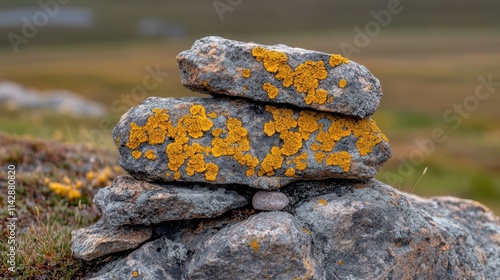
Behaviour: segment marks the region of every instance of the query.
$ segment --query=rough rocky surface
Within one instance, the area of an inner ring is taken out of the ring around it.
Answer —
[[[310,258],[311,237],[303,231],[292,215],[284,212],[265,212],[257,214],[242,222],[224,229],[204,242],[187,262],[185,269],[185,279],[225,279],[229,280],[240,279],[313,279],[313,275],[321,275],[314,261]]]
[[[122,225],[146,225],[173,220],[184,220],[198,218],[208,218],[218,216],[231,209],[242,207],[249,203],[249,199],[244,197],[233,191],[228,191],[223,188],[210,188],[199,185],[192,185],[188,187],[181,186],[177,184],[167,184],[159,185],[137,180],[129,176],[118,176],[113,182],[111,186],[99,190],[94,199],[95,204],[109,224],[117,226]]]
[[[288,205],[290,201],[284,193],[275,191],[259,191],[255,193],[252,199],[252,205],[254,209],[259,210],[272,211],[276,211],[284,209]]]
[[[297,203],[293,211],[296,218],[310,231],[313,242],[313,256],[325,271],[326,279],[500,279],[500,247],[500,220],[488,209],[476,202],[461,199],[442,197],[425,199],[402,193],[376,180],[372,180],[365,184],[347,184],[334,188],[332,192],[311,197]],[[302,186],[320,188],[326,183],[305,182]],[[291,192],[300,193],[301,186],[296,186]]]
[[[245,43],[217,37],[205,37],[195,42],[191,49],[181,52],[177,57],[178,64],[180,69],[182,82],[188,89],[204,93],[221,94],[248,98],[259,101],[291,104],[296,106],[360,117],[365,117],[374,113],[378,106],[382,95],[379,81],[364,67],[337,54],[331,54],[289,47],[284,45],[266,46],[253,43]]]
[[[216,184],[241,184],[263,189],[276,189],[291,182],[303,179],[315,180],[329,178],[367,179],[375,176],[379,168],[391,155],[390,146],[386,138],[370,118],[362,119],[328,113],[270,106],[238,100],[219,98],[156,98],[152,97],[124,114],[112,133],[120,154],[120,165],[136,179],[151,181],[163,181],[206,182]]]
[[[86,228],[76,230],[72,232],[72,249],[74,257],[88,261],[114,253],[128,250],[136,248],[142,243],[152,237],[152,227],[142,227],[138,228],[125,226],[123,227],[115,227],[108,225],[102,218],[98,223]]]
[[[154,280],[160,279],[171,280],[177,280],[181,279],[181,274],[180,263],[186,259],[186,251],[182,244],[177,243],[162,237],[156,240],[143,245],[138,249],[131,253],[125,258],[112,262],[106,265],[92,276],[87,279],[96,280],[134,279]]]

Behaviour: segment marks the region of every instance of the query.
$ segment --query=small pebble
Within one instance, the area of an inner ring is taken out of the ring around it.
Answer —
[[[288,198],[284,193],[275,191],[258,191],[254,196],[252,200],[252,205],[254,209],[261,210],[270,211],[281,210],[285,208],[290,202]]]

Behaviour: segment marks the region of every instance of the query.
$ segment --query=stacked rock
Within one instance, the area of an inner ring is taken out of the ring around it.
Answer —
[[[93,200],[103,216],[98,224],[73,232],[73,252],[76,257],[89,261],[113,254],[117,258],[94,274],[95,279],[126,279],[137,277],[144,279],[296,279],[447,278],[451,275],[473,277],[494,273],[495,262],[478,261],[476,251],[466,252],[457,247],[468,242],[478,245],[483,255],[491,256],[497,247],[484,246],[487,236],[474,235],[465,228],[454,229],[470,237],[466,240],[454,240],[456,232],[446,228],[456,217],[456,211],[450,211],[435,222],[429,222],[436,213],[435,200],[426,200],[402,193],[373,179],[379,169],[391,156],[390,144],[369,116],[376,111],[382,95],[379,81],[364,67],[341,56],[278,45],[272,46],[238,42],[217,37],[207,37],[195,42],[192,48],[179,54],[177,58],[184,86],[195,91],[210,94],[211,98],[149,98],[123,115],[112,134],[120,154],[120,164],[131,176],[117,177],[112,185],[99,191]],[[495,218],[483,216],[467,228],[482,227]],[[462,203],[462,207],[473,207],[464,201],[440,200],[441,205]],[[456,257],[465,255],[460,264],[456,264]],[[416,210],[416,204],[426,211]]]

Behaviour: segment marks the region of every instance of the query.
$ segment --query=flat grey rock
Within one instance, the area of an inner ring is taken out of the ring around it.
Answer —
[[[108,222],[113,225],[146,225],[174,220],[184,220],[198,218],[208,218],[218,216],[229,210],[244,206],[249,203],[248,199],[240,195],[234,191],[228,191],[223,188],[209,188],[198,185],[192,185],[189,187],[181,186],[177,184],[167,184],[159,185],[137,180],[129,176],[117,176],[111,186],[99,190],[94,199],[94,203]]]
[[[492,212],[476,202],[453,198],[437,198],[425,199],[403,193],[372,178],[367,184],[349,184],[337,185],[332,192],[310,197],[297,202],[294,210],[295,216],[311,234],[313,242],[313,255],[324,270],[327,279],[500,279],[500,221]],[[327,181],[319,184],[312,182],[301,182],[299,186],[289,187],[290,194],[297,193],[300,188],[327,187]]]
[[[159,279],[172,280],[180,280],[181,276],[180,263],[187,258],[187,252],[182,244],[174,242],[163,237],[145,244],[124,258],[107,264],[101,269],[88,278],[88,280],[104,280],[127,279],[132,279],[155,280]]]
[[[289,199],[284,193],[276,191],[259,191],[252,197],[252,204],[253,208],[259,210],[272,211],[276,211],[284,209],[289,203]]]
[[[361,117],[372,115],[378,107],[382,94],[379,81],[364,67],[337,54],[331,54],[280,45],[268,46],[251,43],[245,43],[213,36],[203,38],[196,41],[190,50],[183,51],[177,57],[183,85],[192,90],[204,93],[219,94],[248,98],[262,102],[284,103],[317,110]]]
[[[374,177],[382,165],[391,155],[390,145],[373,120],[368,118],[362,119],[322,112],[282,107],[268,106],[242,100],[219,98],[159,98],[151,97],[131,109],[123,116],[112,133],[120,154],[120,165],[136,179],[160,182],[178,181],[183,182],[205,182],[215,184],[242,184],[257,188],[272,190],[298,180],[316,180],[328,178],[367,179]]]
[[[254,215],[242,222],[223,229],[203,243],[200,248],[196,249],[191,258],[187,260],[185,268],[185,279],[216,279],[220,280],[255,279],[317,279],[313,276],[321,274],[310,254],[311,246],[310,236],[303,231],[291,214],[283,212],[265,212]]]
[[[114,253],[128,250],[136,248],[143,242],[152,237],[152,228],[148,227],[132,227],[128,226],[118,227],[111,226],[101,219],[98,223],[86,228],[76,230],[72,232],[72,250],[74,257],[88,261]]]

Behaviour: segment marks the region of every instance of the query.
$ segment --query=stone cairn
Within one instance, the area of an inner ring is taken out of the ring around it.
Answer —
[[[379,81],[364,67],[341,56],[278,45],[272,46],[238,42],[217,37],[206,37],[195,42],[191,49],[180,53],[177,58],[183,85],[194,91],[210,94],[210,98],[149,98],[123,115],[112,134],[120,154],[120,164],[131,176],[118,176],[110,186],[98,191],[93,201],[103,216],[97,224],[73,232],[73,253],[78,258],[96,263],[107,261],[89,279],[415,279],[500,279],[500,223],[493,213],[477,202],[448,197],[426,199],[401,192],[372,178],[392,154],[388,141],[370,117],[376,110],[382,95]]]

